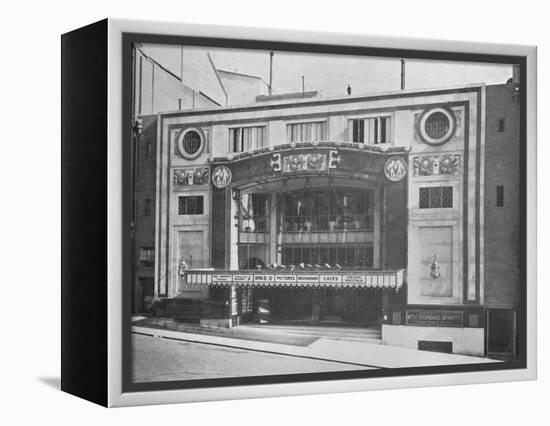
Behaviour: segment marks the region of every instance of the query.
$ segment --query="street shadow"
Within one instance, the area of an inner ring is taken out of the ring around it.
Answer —
[[[43,383],[49,386],[58,390],[60,389],[61,382],[60,377],[39,377],[38,380]]]

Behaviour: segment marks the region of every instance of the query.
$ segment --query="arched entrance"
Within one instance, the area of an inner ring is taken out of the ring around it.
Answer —
[[[201,272],[186,278],[191,285],[226,286],[234,324],[250,315],[250,307],[269,306],[272,320],[314,323],[370,325],[379,324],[383,318],[382,307],[388,307],[403,285],[406,254],[407,210],[407,178],[390,180],[384,171],[384,166],[390,157],[395,156],[394,150],[324,142],[317,144],[288,145],[216,160],[214,166],[230,168],[232,179],[222,188],[212,187],[212,246],[211,251],[213,272]]]
[[[324,271],[328,272],[369,270],[379,268],[380,234],[380,188],[361,180],[341,178],[337,180],[323,176],[310,176],[287,180],[278,180],[237,189],[238,264],[240,269],[260,271]],[[382,298],[379,291],[372,289],[318,288],[294,288],[290,286],[255,288],[253,300],[269,300],[272,319],[276,321],[316,323],[372,325],[379,321],[382,308]]]

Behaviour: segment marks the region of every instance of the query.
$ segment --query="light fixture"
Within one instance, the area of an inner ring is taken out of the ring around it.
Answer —
[[[141,135],[143,128],[142,120],[141,118],[137,118],[134,122],[133,126],[133,130],[136,136],[137,135]]]

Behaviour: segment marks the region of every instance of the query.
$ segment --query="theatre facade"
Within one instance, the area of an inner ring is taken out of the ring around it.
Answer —
[[[225,304],[224,314],[210,317],[218,325],[233,326],[262,319],[271,323],[324,324],[380,328],[383,343],[477,355],[487,354],[487,307],[484,298],[484,152],[486,86],[473,86],[446,90],[406,91],[371,96],[322,99],[312,92],[291,96],[265,96],[253,105],[162,113],[156,119],[156,183],[155,187],[154,296],[159,299],[200,299]]]

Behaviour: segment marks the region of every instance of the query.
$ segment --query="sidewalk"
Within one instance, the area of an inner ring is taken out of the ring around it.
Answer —
[[[195,335],[201,335],[225,337],[233,339],[254,341],[258,342],[279,343],[286,345],[299,346],[308,346],[318,338],[312,335],[301,335],[277,332],[271,332],[271,330],[260,329],[244,326],[229,328],[210,327],[187,323],[178,322],[168,318],[151,317],[142,319],[137,321],[133,321],[132,325],[140,327],[187,333]]]
[[[221,346],[252,351],[264,352],[282,355],[331,361],[362,366],[370,368],[391,368],[467,364],[499,362],[491,359],[453,354],[447,354],[362,342],[357,339],[346,340],[323,337],[311,337],[304,341],[303,336],[281,333],[274,331],[257,330],[255,335],[262,334],[263,341],[251,339],[254,334],[249,333],[253,330],[223,329],[201,330],[200,334],[191,327],[187,326],[185,331],[176,331],[133,325],[132,332],[140,334],[195,343]],[[246,338],[240,338],[235,333],[240,333]],[[232,338],[223,335],[232,332]],[[285,339],[289,339],[285,344]]]

